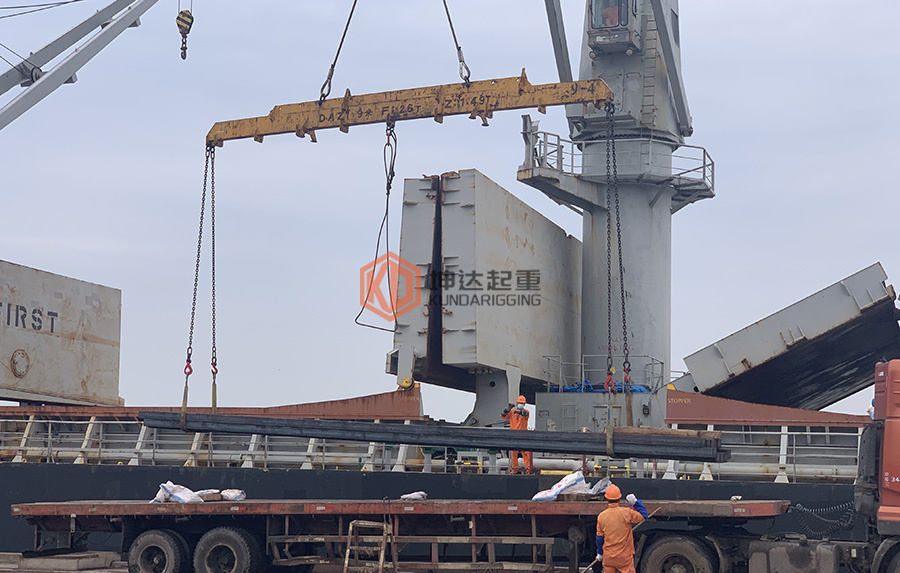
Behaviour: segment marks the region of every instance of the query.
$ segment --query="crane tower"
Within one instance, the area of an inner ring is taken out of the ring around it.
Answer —
[[[415,379],[475,392],[475,408],[466,422],[477,425],[496,423],[499,411],[520,392],[537,404],[536,429],[601,430],[608,425],[662,425],[665,410],[652,404],[669,381],[671,302],[671,215],[691,203],[713,196],[713,163],[703,148],[685,145],[684,138],[692,134],[691,121],[681,75],[677,0],[586,0],[579,75],[581,80],[602,79],[612,92],[613,110],[599,102],[566,105],[570,139],[543,132],[524,115],[525,159],[517,178],[583,215],[583,242],[567,241],[561,231],[479,174],[463,171],[453,176],[406,182],[400,256],[425,270],[462,275],[468,267],[489,273],[504,263],[503,272],[522,272],[523,265],[543,268],[549,288],[541,294],[546,303],[526,310],[454,307],[445,300],[420,313],[408,313],[400,322],[386,370],[405,380]],[[561,82],[573,79],[558,0],[545,0]],[[616,392],[565,392],[573,384],[603,389],[611,359],[619,386]],[[631,385],[623,385],[622,371],[626,333],[630,351]],[[551,359],[557,354],[558,373],[534,365],[542,354]],[[447,293],[433,286],[427,291],[433,300]]]

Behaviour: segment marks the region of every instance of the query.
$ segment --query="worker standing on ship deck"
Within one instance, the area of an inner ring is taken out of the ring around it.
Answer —
[[[620,504],[621,492],[616,485],[610,484],[604,494],[609,504],[607,508],[598,515],[596,536],[597,562],[602,563],[604,573],[634,573],[634,551],[633,526],[648,518],[648,513],[642,502],[632,494],[627,495],[627,506]]]
[[[515,407],[511,402],[501,415],[502,418],[510,421],[510,428],[514,430],[527,430],[530,413],[525,407],[526,399],[523,395],[519,395]],[[521,451],[526,473],[531,475],[534,471],[533,464],[533,454],[529,451]],[[518,459],[520,451],[514,450],[510,450],[510,473],[518,473]]]

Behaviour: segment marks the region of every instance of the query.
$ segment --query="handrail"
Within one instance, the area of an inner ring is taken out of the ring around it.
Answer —
[[[642,178],[646,173],[655,173],[659,179],[658,183],[671,183],[677,187],[689,187],[693,185],[701,184],[713,191],[715,186],[715,163],[704,147],[682,144],[672,153],[660,159],[655,159],[656,155],[649,146],[646,153],[642,150],[637,156],[637,161],[630,160],[635,154],[619,153],[617,160],[620,178],[627,180],[632,173]],[[583,148],[586,144],[582,142],[576,143],[549,132],[536,131],[530,133],[526,143],[530,148],[526,154],[525,169],[544,168],[575,176],[602,176],[606,173],[586,171]],[[617,143],[637,143],[646,144],[655,141],[644,138],[616,138]],[[594,145],[597,150],[596,154],[605,154],[605,147]]]
[[[86,442],[90,422],[86,420],[34,422],[27,437],[22,419],[0,419],[0,462],[113,464],[230,466],[269,468],[332,468],[383,471],[400,468],[409,471],[470,471],[480,473],[496,473],[508,463],[505,458],[477,449],[449,452],[447,448],[433,448],[434,453],[444,456],[426,460],[424,452],[433,450],[410,447],[404,457],[400,446],[375,443],[300,440],[268,436],[205,434],[195,445],[195,435],[175,431],[146,429],[137,421],[95,420],[93,433]],[[787,481],[822,480],[849,482],[855,477],[860,435],[859,428],[827,427],[822,430],[787,430],[788,426],[771,425],[762,420],[758,425],[735,428],[722,424],[710,428],[722,432],[723,446],[731,450],[732,460],[719,464],[671,462],[667,460],[612,460],[602,456],[590,457],[586,463],[600,471],[613,471],[637,477],[672,475],[697,479],[732,478],[770,480],[777,476]],[[581,465],[581,456],[547,455],[536,452],[537,465],[558,471]],[[664,472],[671,465],[671,475]],[[706,429],[706,425],[689,425]]]

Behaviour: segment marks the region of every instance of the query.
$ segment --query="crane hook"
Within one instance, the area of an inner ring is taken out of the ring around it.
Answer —
[[[186,61],[187,53],[187,37],[191,29],[194,19],[194,18],[189,10],[181,10],[176,17],[176,23],[179,31],[182,37],[181,52],[181,58]]]

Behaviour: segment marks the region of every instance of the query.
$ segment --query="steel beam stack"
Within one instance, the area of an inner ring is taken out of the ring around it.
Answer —
[[[722,448],[721,433],[689,430],[642,429],[638,428],[615,428],[611,434],[532,431],[466,427],[442,424],[422,425],[408,425],[331,420],[292,420],[257,417],[196,414],[187,414],[184,430],[192,432],[215,432],[285,436],[442,447],[496,449],[591,455],[606,455],[619,458],[671,459],[721,463],[730,459],[730,452]],[[181,428],[181,417],[176,413],[153,412],[141,412],[140,417],[146,427],[176,429]]]

